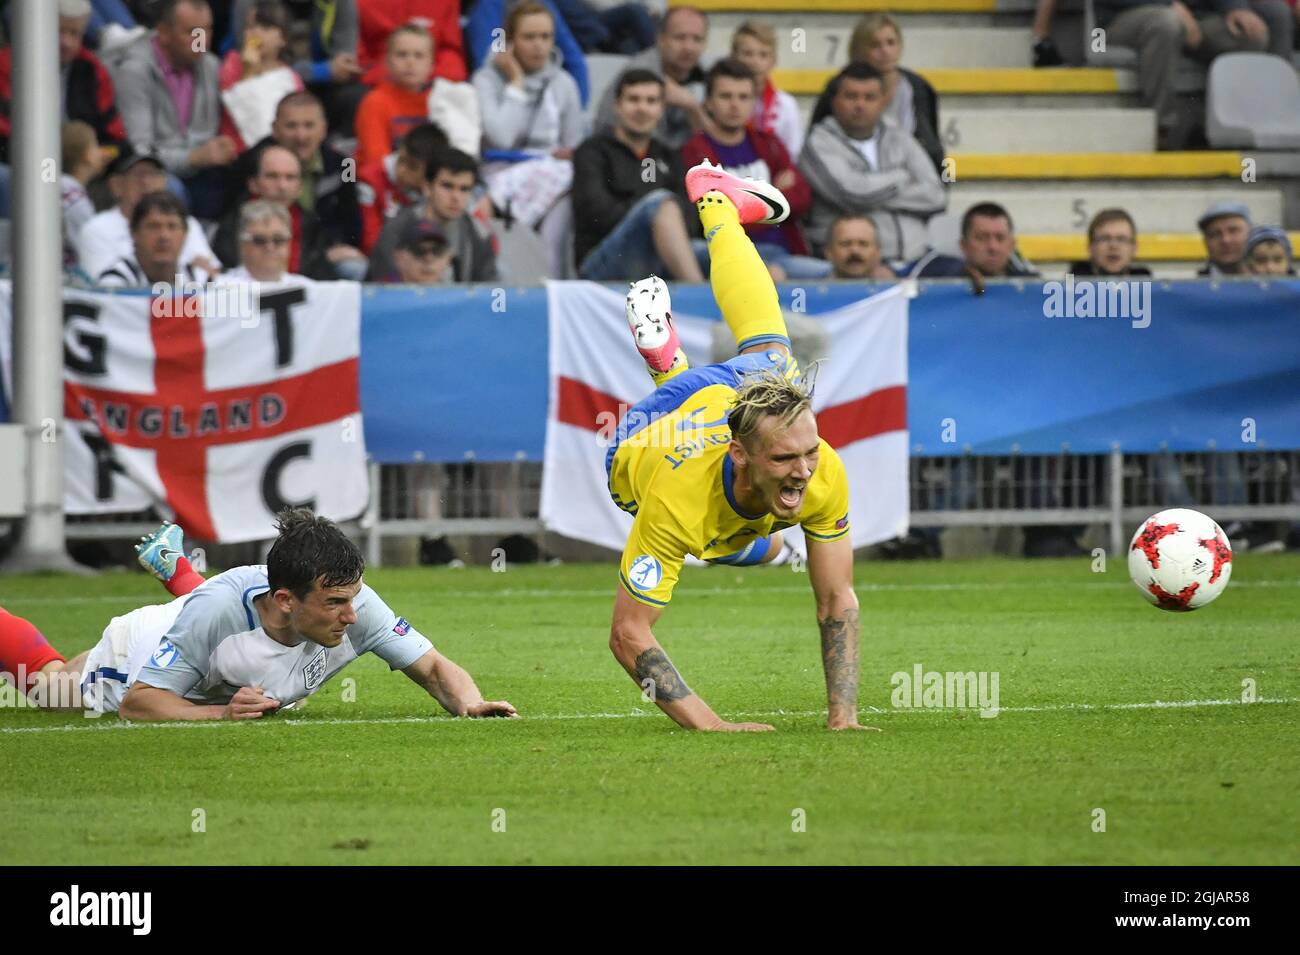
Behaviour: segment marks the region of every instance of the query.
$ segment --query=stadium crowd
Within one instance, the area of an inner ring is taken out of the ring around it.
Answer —
[[[960,256],[935,252],[928,222],[949,208],[937,92],[923,77],[903,66],[903,29],[888,13],[867,14],[852,31],[847,62],[818,98],[806,128],[794,97],[772,83],[781,44],[772,25],[747,20],[730,39],[730,56],[706,66],[708,15],[691,7],[662,8],[635,0],[478,0],[464,7],[452,0],[58,0],[65,267],[70,284],[133,286],[185,280],[357,280],[427,284],[509,280],[498,261],[498,230],[523,223],[541,235],[547,276],[624,281],[654,272],[679,281],[703,281],[709,258],[681,187],[684,170],[704,159],[773,183],[788,196],[794,215],[779,226],[748,227],[775,279],[882,280],[898,276],[991,278],[1037,274],[1017,253],[1013,220],[1005,207],[982,201],[961,212]],[[1183,48],[1204,60],[1229,50],[1267,50],[1286,57],[1294,42],[1295,16],[1280,0],[1251,0],[1221,14],[1216,4],[1102,2],[1096,9],[1119,43],[1138,35],[1141,100],[1157,111],[1161,146],[1169,146],[1178,107],[1170,76]],[[1283,229],[1253,222],[1243,205],[1220,202],[1197,219],[1207,249],[1203,275],[1294,274],[1294,253]],[[1124,208],[1098,211],[1087,228],[1088,258],[1071,265],[1080,276],[1149,275],[1135,260],[1139,226]],[[12,62],[9,47],[0,50],[0,219],[9,217]],[[591,105],[586,52],[630,54],[627,67]],[[1042,45],[1053,4],[1045,0],[1035,21],[1035,62],[1049,66],[1056,53]]]

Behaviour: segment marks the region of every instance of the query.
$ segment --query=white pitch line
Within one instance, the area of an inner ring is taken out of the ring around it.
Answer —
[[[1107,704],[1072,703],[1017,707],[999,707],[996,713],[1094,712],[1132,710],[1186,709],[1227,706],[1250,706],[1300,703],[1300,697],[1287,698],[1266,698],[1247,703],[1237,699],[1206,699]],[[89,720],[85,723],[27,727],[0,727],[0,734],[103,732],[115,730],[190,729],[231,725],[225,721],[204,721],[153,723],[125,722],[106,715],[101,722]],[[455,720],[445,716],[344,719],[332,718],[318,720],[286,717],[267,721],[267,725],[285,725],[301,728],[333,726],[425,724],[490,723],[494,720]],[[527,722],[579,720],[633,719],[660,715],[657,711],[635,710],[621,713],[614,712],[525,715],[522,719]],[[872,716],[939,714],[958,712],[979,713],[976,707],[961,710],[946,708],[910,708],[888,709],[864,706],[862,710]],[[826,716],[826,711],[791,711],[777,710],[730,714],[737,719],[788,717],[806,718]]]
[[[441,590],[421,591],[404,588],[387,588],[387,594],[403,597],[415,595],[454,599],[488,598],[493,599],[523,598],[527,599],[584,597],[599,598],[613,596],[613,586],[604,588],[576,589],[511,588],[468,590]],[[1056,585],[1078,584],[1077,578],[1051,578],[1021,583],[1002,583],[980,582],[917,584],[859,583],[853,587],[859,593],[888,592],[920,592],[1022,590],[1039,590]],[[146,605],[149,599],[144,595],[93,595],[61,597],[5,597],[0,605],[66,605],[108,603],[124,604],[134,607]],[[808,593],[809,586],[777,585],[738,591],[733,587],[707,587],[689,586],[676,593],[674,597],[712,596],[739,593]],[[1232,589],[1253,588],[1300,587],[1300,579],[1292,580],[1238,580],[1231,583]],[[1132,586],[1129,582],[1096,581],[1087,583],[1087,587],[1102,589],[1126,589]],[[160,593],[158,603],[164,602]]]

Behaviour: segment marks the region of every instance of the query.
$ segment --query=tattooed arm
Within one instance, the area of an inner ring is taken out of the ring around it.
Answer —
[[[816,601],[828,702],[828,727],[832,729],[865,728],[857,724],[857,709],[859,674],[859,606],[853,587],[853,561],[852,544],[847,537],[832,542],[820,543],[808,538],[808,570]]]
[[[722,720],[686,683],[653,635],[651,628],[663,611],[638,602],[621,587],[617,591],[609,647],[618,661],[648,697],[667,715],[683,728],[719,731],[771,730],[771,725],[755,723],[732,723]]]

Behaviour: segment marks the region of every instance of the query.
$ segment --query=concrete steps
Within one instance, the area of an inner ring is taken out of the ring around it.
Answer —
[[[1283,200],[1279,191],[1241,184],[1205,184],[1144,182],[1139,185],[1120,185],[1107,181],[1058,181],[1038,182],[980,181],[969,183],[958,181],[949,188],[949,211],[957,216],[979,201],[995,201],[1009,210],[1019,234],[1056,233],[1067,228],[1083,233],[1093,215],[1105,208],[1123,207],[1134,218],[1140,237],[1150,233],[1179,233],[1194,229],[1199,213],[1216,201],[1244,202],[1256,223],[1276,223],[1282,220]]]
[[[1229,151],[1207,151],[1203,152],[1127,152],[991,154],[954,153],[956,182],[976,179],[1033,180],[1079,179],[1084,180],[1141,179],[1177,180],[1223,178],[1241,180],[1244,158],[1240,153]]]
[[[1002,28],[989,25],[965,25],[958,31],[950,25],[910,28],[904,24],[906,66],[913,70],[949,68],[1031,68],[1031,31],[1026,28]],[[813,23],[803,16],[796,26],[776,26],[781,41],[778,66],[785,69],[838,71],[847,61],[852,21],[830,26]],[[729,54],[732,33],[741,20],[728,25],[711,24],[706,55],[720,58]]]
[[[1146,109],[1082,108],[1065,110],[1043,109],[1022,109],[1015,114],[1014,128],[1010,128],[1004,116],[986,109],[967,107],[958,100],[959,105],[942,111],[940,115],[941,135],[946,151],[953,154],[976,153],[1036,154],[1051,151],[1079,153],[1122,152],[1140,152],[1154,149],[1156,141],[1156,121],[1154,112]]]
[[[1100,68],[1077,68],[1043,69],[1000,67],[976,68],[922,68],[916,70],[942,95],[1026,95],[1111,94],[1131,92],[1136,89],[1136,78],[1132,71]],[[838,69],[794,69],[774,69],[772,78],[780,88],[793,94],[817,96],[834,77]]]

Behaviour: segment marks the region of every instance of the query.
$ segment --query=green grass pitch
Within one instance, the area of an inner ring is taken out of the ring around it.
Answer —
[[[1162,613],[1141,601],[1120,562],[1093,574],[1087,561],[997,561],[857,565],[863,625],[862,718],[883,733],[832,734],[825,730],[818,636],[806,577],[785,568],[688,570],[656,632],[688,682],[725,717],[771,721],[776,734],[687,734],[645,703],[606,648],[615,570],[609,566],[375,570],[366,577],[387,601],[475,676],[488,698],[509,698],[525,716],[517,721],[453,721],[405,677],[365,658],[326,685],[302,712],[239,725],[144,726],[22,709],[1,710],[0,864],[124,864],[439,863],[1300,864],[1299,667],[1300,557],[1237,557],[1233,581],[1216,605],[1185,616]],[[59,577],[0,578],[0,605],[33,620],[62,651],[90,647],[110,617],[165,595],[141,573],[84,580]],[[901,710],[891,707],[891,675],[920,664],[928,671],[997,671],[1002,711],[993,719],[972,710]],[[1217,700],[1227,705],[1123,708],[1118,704]],[[1241,705],[1244,679],[1255,685],[1259,703]],[[345,701],[343,677],[355,678],[355,701]]]

